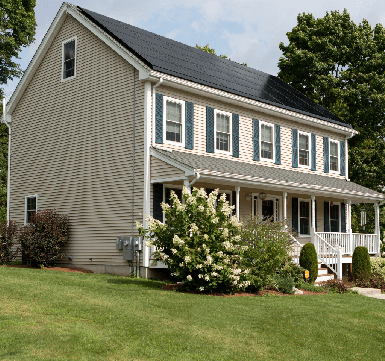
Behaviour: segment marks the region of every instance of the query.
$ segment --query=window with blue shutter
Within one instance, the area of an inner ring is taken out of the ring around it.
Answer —
[[[255,119],[253,119],[253,159],[254,161],[258,161],[260,160],[259,141],[259,120]]]
[[[154,183],[153,186],[153,218],[160,221],[161,222],[163,222],[163,211],[161,205],[163,201],[163,184],[161,183]]]
[[[298,132],[296,129],[292,129],[292,164],[293,168],[298,168]]]
[[[312,171],[316,171],[316,136],[315,134],[311,134],[311,169]]]
[[[233,153],[233,157],[235,157],[239,158],[239,115],[237,114],[232,114],[232,129]]]
[[[298,232],[298,198],[292,198],[292,221],[293,229],[297,234]]]
[[[344,203],[341,203],[341,231],[342,233],[346,233],[346,208]]]
[[[340,141],[340,172],[342,176],[345,176],[345,143],[344,141]]]
[[[210,107],[207,106],[206,109],[206,151],[210,153],[214,153],[214,109]]]
[[[329,173],[329,139],[328,137],[324,137],[324,171],[325,173]]]
[[[155,143],[162,144],[163,142],[163,96],[164,95],[156,93],[155,117]]]
[[[275,125],[275,164],[280,165],[281,165],[281,155],[280,136],[280,125]]]
[[[330,221],[329,206],[329,202],[324,202],[324,232],[330,232]]]
[[[191,151],[194,147],[194,104],[190,102],[185,102],[186,112],[185,110],[186,115],[185,126],[186,127],[185,132],[185,148],[187,149],[191,149]]]

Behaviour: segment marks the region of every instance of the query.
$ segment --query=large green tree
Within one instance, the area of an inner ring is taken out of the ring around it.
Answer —
[[[346,9],[342,13],[335,11],[328,13],[322,18],[317,19],[311,14],[299,14],[297,18],[297,24],[287,35],[290,43],[286,46],[281,42],[279,46],[283,54],[278,63],[280,70],[278,76],[283,80],[304,94],[351,124],[360,133],[349,140],[349,161],[350,177],[353,181],[380,192],[385,184],[385,171],[384,167],[385,151],[385,123],[384,119],[385,109],[385,30],[381,24],[377,24],[373,29],[365,18],[358,26],[351,19]]]
[[[30,45],[34,40],[36,28],[35,14],[34,9],[36,5],[36,0],[0,0],[0,99],[1,103],[0,110],[0,117],[3,111],[2,106],[3,90],[1,87],[9,80],[22,75],[22,70],[17,62],[19,58],[19,54],[23,47]],[[8,132],[7,128],[4,124],[0,124],[0,220],[5,218],[6,214],[6,196],[7,174],[8,142]]]

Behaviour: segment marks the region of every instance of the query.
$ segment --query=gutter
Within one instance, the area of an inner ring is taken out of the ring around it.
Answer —
[[[155,144],[155,93],[155,89],[162,84],[164,78],[160,77],[158,82],[153,86],[153,96],[152,113],[153,117],[152,126],[152,145],[154,148]]]
[[[11,129],[11,125],[7,122],[7,118],[6,101],[4,97],[3,99],[3,122],[8,128],[9,133],[8,146],[8,161],[7,182],[7,224],[9,223],[10,219],[10,188],[11,162],[11,134],[12,136]]]

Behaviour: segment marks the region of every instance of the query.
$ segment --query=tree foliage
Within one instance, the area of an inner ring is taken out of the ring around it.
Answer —
[[[384,120],[385,106],[385,30],[381,24],[377,24],[373,29],[365,18],[358,26],[351,19],[346,9],[341,13],[337,11],[327,12],[323,18],[315,19],[312,14],[299,14],[297,18],[297,25],[288,33],[289,45],[280,43],[279,47],[283,53],[278,65],[280,69],[278,76],[283,80],[304,94],[351,124],[360,133],[349,140],[349,161],[350,177],[353,181],[380,192],[385,183],[383,160],[385,155],[385,124]]]
[[[215,49],[211,48],[210,48],[209,44],[208,44],[204,46],[199,46],[197,43],[195,47],[195,48],[199,49],[211,54],[216,55]],[[228,58],[226,54],[220,54],[222,55],[218,55],[222,58],[227,59],[231,61],[231,58]],[[247,66],[247,63],[242,63],[241,65]]]

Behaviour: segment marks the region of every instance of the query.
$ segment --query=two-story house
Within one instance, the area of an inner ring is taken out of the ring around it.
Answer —
[[[6,119],[11,128],[9,219],[27,224],[31,213],[39,209],[55,208],[58,212],[68,214],[71,222],[70,242],[66,247],[67,256],[62,262],[100,272],[130,274],[131,270],[115,245],[116,237],[124,235],[138,235],[135,221],[145,222],[144,215],[149,214],[163,221],[161,202],[168,200],[171,188],[180,194],[182,187],[204,187],[208,191],[218,188],[227,195],[238,217],[253,215],[261,219],[288,220],[297,233],[293,256],[305,242],[314,242],[321,261],[340,277],[343,263],[350,263],[354,247],[364,244],[372,255],[379,253],[379,206],[385,199],[384,195],[351,182],[348,178],[348,139],[357,133],[349,124],[275,77],[79,7],[64,2],[8,104]],[[351,204],[374,202],[376,213],[376,233],[371,235],[353,234],[351,230]],[[141,274],[148,276],[154,272],[149,248],[145,246],[141,254]]]

